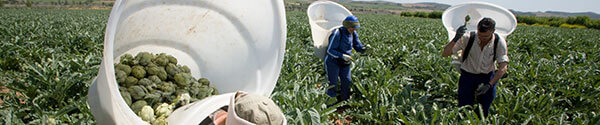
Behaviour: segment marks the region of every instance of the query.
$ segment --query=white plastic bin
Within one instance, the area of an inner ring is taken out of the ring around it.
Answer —
[[[330,1],[315,1],[308,6],[307,13],[309,19],[309,23],[311,27],[311,30],[314,48],[314,55],[323,60],[329,43],[328,38],[331,33],[331,31],[342,26],[342,21],[348,16],[352,15],[352,13],[340,4]]]
[[[443,24],[448,32],[448,37],[450,41],[454,37],[456,29],[464,24],[465,20],[464,19],[466,15],[470,15],[470,20],[468,21],[467,28],[468,29],[467,33],[471,31],[475,31],[477,26],[478,22],[485,17],[489,17],[495,20],[496,24],[496,28],[495,32],[504,38],[510,34],[515,30],[517,25],[517,21],[514,15],[508,10],[500,6],[489,3],[483,2],[468,2],[466,3],[458,4],[450,7],[443,12],[442,17]]]
[[[456,33],[456,29],[464,24],[466,15],[469,15],[471,19],[467,23],[467,33],[472,31],[476,31],[478,22],[485,17],[489,17],[495,20],[496,24],[495,31],[498,35],[504,39],[509,35],[516,29],[517,25],[517,21],[514,15],[508,10],[500,6],[489,3],[483,2],[468,2],[466,3],[458,4],[450,7],[443,12],[442,16],[442,20],[443,24],[447,30],[448,34],[448,39],[452,40]],[[461,51],[459,53],[452,55],[453,61],[451,62],[456,70],[460,72],[460,66],[462,62]]]
[[[103,58],[98,75],[89,89],[88,98],[88,103],[98,124],[146,124],[126,105],[119,92],[114,73],[114,64],[119,61],[119,56],[128,53],[134,55],[139,52],[146,51],[154,53],[165,53],[175,56],[181,65],[186,65],[192,70],[191,74],[197,78],[203,77],[211,80],[211,86],[215,86],[222,95],[215,96],[184,106],[188,107],[194,107],[199,110],[187,111],[181,108],[177,109],[167,120],[170,124],[196,124],[211,112],[218,107],[229,104],[229,94],[239,90],[269,96],[273,90],[280,72],[285,50],[286,31],[285,12],[282,0],[145,0],[116,0],[112,9],[106,29],[104,45]],[[223,100],[218,97],[225,97]]]

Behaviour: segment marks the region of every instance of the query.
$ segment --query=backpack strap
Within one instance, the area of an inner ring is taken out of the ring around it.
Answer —
[[[475,36],[475,32],[470,32],[469,40],[467,46],[463,52],[462,53],[462,62],[464,62],[468,56],[471,48],[473,44]]]
[[[497,50],[497,45],[500,38],[498,34],[496,33],[494,33],[495,37],[494,43],[493,58],[493,62],[497,61],[496,60],[496,50],[497,52],[496,48]]]
[[[342,38],[342,31],[340,31],[341,27],[339,29],[338,27],[339,37],[340,41]]]
[[[462,54],[462,62],[464,62],[468,56],[471,48],[473,44],[475,36],[474,38],[475,32],[471,32],[470,35],[470,36],[467,46]],[[498,34],[496,33],[494,33],[495,37],[493,51],[493,62],[496,61],[496,57],[497,45],[500,38]]]

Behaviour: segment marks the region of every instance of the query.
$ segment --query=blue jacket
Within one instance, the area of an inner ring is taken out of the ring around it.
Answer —
[[[327,51],[327,55],[332,58],[338,59],[343,57],[343,54],[351,55],[352,49],[353,47],[356,51],[361,52],[361,53],[365,51],[364,47],[360,41],[359,42],[359,37],[356,31],[352,33],[348,32],[348,30],[344,27],[342,27],[333,32],[329,37],[329,45]]]

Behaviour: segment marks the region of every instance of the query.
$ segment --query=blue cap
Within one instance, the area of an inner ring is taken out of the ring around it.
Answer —
[[[360,27],[359,21],[357,17],[352,15],[348,16],[344,19],[343,24],[343,26],[349,28],[349,27],[358,28]]]
[[[345,21],[358,22],[359,22],[358,18],[356,16],[350,15],[351,16],[347,16],[344,20]]]

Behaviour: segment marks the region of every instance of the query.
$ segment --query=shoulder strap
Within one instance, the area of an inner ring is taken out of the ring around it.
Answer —
[[[475,32],[470,32],[469,40],[467,46],[463,52],[462,53],[462,62],[464,62],[468,56],[471,48],[473,44],[475,36]]]
[[[330,39],[330,43],[328,44],[332,44],[332,41],[336,38],[334,37],[339,36],[340,40],[341,38],[341,31],[340,33],[339,28],[335,29],[331,34]]]
[[[339,36],[340,41],[342,37],[342,31],[340,31],[339,32],[340,28],[338,28]]]
[[[498,34],[496,33],[494,33],[495,37],[494,43],[493,58],[493,62],[497,61],[496,60],[496,50],[497,52],[496,48],[497,50],[497,45],[500,38]]]
[[[339,36],[339,40],[340,39],[342,38],[340,28],[336,28],[333,32],[332,30],[331,36],[328,37],[331,39],[330,42],[334,40],[333,39],[337,36]]]

